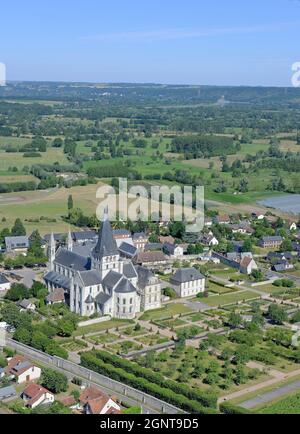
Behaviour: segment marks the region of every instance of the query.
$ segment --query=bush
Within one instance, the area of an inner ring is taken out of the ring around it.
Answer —
[[[224,402],[220,404],[220,411],[225,414],[252,414],[252,412],[248,410],[238,406],[234,405],[229,402]]]

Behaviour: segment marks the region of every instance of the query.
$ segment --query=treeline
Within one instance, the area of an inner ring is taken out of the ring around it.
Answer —
[[[104,178],[114,178],[112,177],[118,178],[122,177],[134,180],[138,180],[141,179],[141,176],[137,171],[123,165],[112,165],[114,166],[102,167],[91,167],[87,169],[87,173],[89,177]]]
[[[208,158],[215,156],[233,154],[240,150],[240,143],[235,142],[232,137],[223,136],[205,135],[191,135],[189,136],[175,137],[171,143],[171,152],[178,153],[184,153],[185,159]]]
[[[207,391],[203,392],[178,383],[172,380],[167,380],[161,375],[149,369],[140,367],[139,365],[103,351],[93,351],[81,354],[81,364],[85,367],[133,387],[189,412],[196,414],[209,414],[217,413],[216,407],[217,403],[217,396]]]

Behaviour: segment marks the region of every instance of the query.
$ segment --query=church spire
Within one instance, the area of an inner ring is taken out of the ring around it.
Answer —
[[[113,236],[113,232],[109,221],[108,210],[109,209],[105,209],[103,217],[103,221],[100,227],[97,245],[96,246],[93,251],[93,255],[95,259],[99,260],[104,257],[111,256],[115,256],[119,255],[117,244]]]
[[[52,231],[49,242],[48,253],[48,257],[50,265],[50,269],[53,270],[53,263],[55,259],[56,251],[56,245],[54,237],[53,231]]]
[[[68,251],[72,251],[73,249],[73,241],[70,227],[69,230],[67,240],[67,247]]]

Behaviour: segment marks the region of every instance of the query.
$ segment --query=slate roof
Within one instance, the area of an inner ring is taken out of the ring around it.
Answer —
[[[123,277],[116,287],[115,290],[116,293],[129,293],[136,292],[136,289],[129,280]]]
[[[152,272],[152,271],[146,268],[141,266],[137,266],[136,268],[138,276],[138,284],[141,289],[143,289],[150,284],[151,278],[152,280],[155,276]]]
[[[77,232],[72,232],[72,237],[75,242],[79,241],[92,240],[96,238],[97,237],[97,233],[94,231],[81,231]]]
[[[102,282],[102,285],[107,288],[109,289],[113,289],[116,285],[122,278],[123,277],[120,273],[114,272],[116,271],[111,270],[105,277]]]
[[[100,285],[101,283],[101,276],[99,271],[97,270],[89,270],[87,271],[79,272],[79,276],[80,276],[86,288],[88,286]]]
[[[284,239],[280,236],[263,236],[262,239],[263,242],[282,242],[283,240]]]
[[[96,302],[101,305],[105,304],[111,297],[112,296],[108,294],[101,292],[103,293],[99,293],[96,297]]]
[[[20,248],[29,248],[29,238],[26,236],[14,236],[12,237],[5,237],[5,240],[6,250],[9,251]]]
[[[147,243],[145,247],[145,251],[157,251],[162,250],[163,246],[163,244],[161,243]]]
[[[125,256],[132,258],[133,257],[137,254],[137,250],[135,246],[132,246],[132,245],[125,242],[124,242],[120,245],[119,249],[120,253],[121,253]]]
[[[61,288],[55,288],[54,290],[50,292],[46,298],[46,301],[54,303],[57,302],[65,301],[65,299],[64,290]]]
[[[191,281],[202,279],[204,279],[204,277],[199,271],[194,268],[183,268],[178,270],[177,270],[175,274],[172,276],[170,280],[172,283],[179,284]]]
[[[133,239],[135,240],[144,239],[148,239],[148,236],[143,232],[139,232],[141,233],[134,233],[133,235]]]
[[[119,253],[116,241],[113,236],[112,228],[108,219],[109,218],[105,218],[101,225],[99,232],[98,241],[95,248],[93,250],[93,256],[98,259],[100,259],[106,256],[114,256],[119,255]]]
[[[135,268],[131,262],[127,262],[129,263],[124,263],[123,268],[123,273],[125,276],[125,277],[129,279],[134,278],[138,276],[137,272]]]
[[[26,309],[32,304],[30,301],[30,300],[23,299],[22,301],[18,302],[18,305],[23,308]]]
[[[44,276],[44,279],[46,282],[50,282],[62,288],[70,290],[70,284],[71,282],[69,278],[65,276],[59,274],[53,271],[51,271]]]
[[[115,229],[117,230],[113,230],[113,235],[116,236],[126,236],[130,237],[131,235],[130,231],[125,229]]]
[[[83,271],[89,269],[90,263],[90,259],[68,250],[64,249],[59,249],[55,258],[55,262],[59,264],[78,271]]]

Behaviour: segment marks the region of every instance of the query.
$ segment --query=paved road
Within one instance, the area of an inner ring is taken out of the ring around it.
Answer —
[[[247,409],[251,409],[256,407],[261,404],[265,404],[272,401],[277,398],[294,391],[300,390],[300,381],[296,381],[296,382],[286,385],[270,392],[266,393],[265,394],[256,396],[256,397],[242,403],[243,404],[238,404],[242,407]]]

